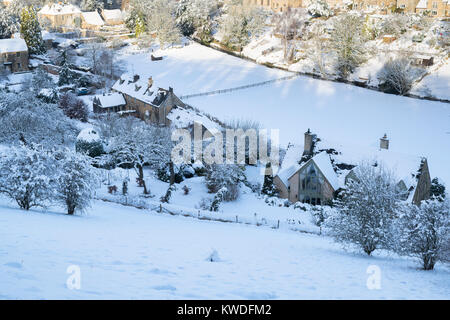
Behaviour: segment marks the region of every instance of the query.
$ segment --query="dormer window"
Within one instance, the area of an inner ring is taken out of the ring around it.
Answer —
[[[135,90],[136,92],[140,90],[142,86],[135,85]]]

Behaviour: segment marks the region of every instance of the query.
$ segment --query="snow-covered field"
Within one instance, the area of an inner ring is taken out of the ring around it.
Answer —
[[[417,270],[413,261],[391,256],[377,256],[369,258],[359,254],[346,252],[326,238],[293,232],[239,225],[201,221],[185,218],[167,216],[156,213],[96,201],[85,216],[68,216],[53,212],[21,211],[2,201],[0,208],[0,299],[7,299],[198,299],[432,299],[448,299],[450,295],[450,271],[439,264],[436,271],[428,272]],[[369,290],[367,286],[367,267],[377,265],[381,272],[381,290]],[[66,284],[70,274],[66,273],[68,266],[79,266],[81,289],[69,290]],[[215,262],[206,261],[214,248],[221,261]]]
[[[238,118],[258,120],[266,129],[280,129],[280,141],[284,145],[290,142],[302,144],[303,133],[309,128],[338,149],[341,145],[348,149],[356,150],[377,147],[381,136],[386,132],[390,140],[390,148],[393,152],[428,157],[431,174],[450,184],[450,170],[448,170],[448,160],[450,156],[450,104],[421,100],[386,94],[349,85],[303,77],[294,80],[279,82],[267,86],[257,87],[225,94],[188,99],[186,102],[224,120]],[[146,76],[153,76],[156,86],[172,86],[177,95],[193,94],[213,90],[229,88],[282,77],[290,73],[269,68],[231,56],[197,44],[192,44],[183,48],[159,51],[154,54],[164,56],[164,61],[150,62],[150,53],[130,55],[125,52],[122,57],[128,64],[128,70]],[[442,87],[450,88],[450,84],[442,83]]]

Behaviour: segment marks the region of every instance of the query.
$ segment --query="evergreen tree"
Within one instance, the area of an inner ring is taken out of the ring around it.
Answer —
[[[445,199],[446,193],[445,191],[446,189],[444,185],[439,182],[441,181],[437,178],[434,178],[432,181],[431,190],[430,188],[431,197],[435,199],[437,199],[441,201],[444,199]]]
[[[138,37],[143,34],[145,33],[145,23],[143,18],[139,15],[138,15],[135,22],[135,31],[136,37]]]
[[[40,54],[45,52],[45,48],[41,32],[41,30],[34,7],[31,6],[27,7],[23,7],[20,18],[21,21],[20,32],[28,47],[30,53]]]
[[[277,192],[276,193],[276,189],[273,183],[273,173],[270,161],[269,163],[266,164],[266,171],[265,173],[263,186],[261,192],[266,195],[271,196],[275,196]]]

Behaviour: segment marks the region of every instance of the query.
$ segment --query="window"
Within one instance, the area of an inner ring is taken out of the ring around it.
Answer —
[[[437,15],[437,11],[434,11],[433,9],[432,14],[433,15]]]
[[[435,9],[439,8],[438,7],[438,6],[437,2],[433,2],[432,4],[432,8]]]

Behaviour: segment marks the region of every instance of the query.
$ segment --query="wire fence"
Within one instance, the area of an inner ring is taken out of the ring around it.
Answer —
[[[291,80],[300,76],[301,75],[296,73],[296,74],[289,76],[279,78],[265,81],[237,87],[225,89],[216,90],[207,92],[200,93],[181,96],[179,98],[183,100],[196,97],[207,96],[222,94],[255,87],[263,86],[283,81]]]

